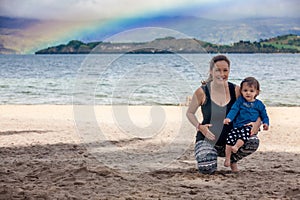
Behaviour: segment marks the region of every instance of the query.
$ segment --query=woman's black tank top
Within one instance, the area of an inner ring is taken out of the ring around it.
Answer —
[[[228,82],[228,84],[230,95],[230,100],[228,104],[224,106],[220,106],[211,100],[210,91],[210,82],[206,85],[201,87],[205,93],[206,97],[205,103],[201,106],[201,108],[203,119],[202,124],[211,124],[214,126],[210,127],[210,131],[215,134],[217,139],[218,139],[217,142],[211,142],[214,144],[220,146],[222,146],[226,144],[226,138],[229,132],[233,127],[231,122],[230,125],[225,125],[224,126],[223,121],[230,110],[235,101],[236,101],[235,86],[233,83]],[[205,136],[199,131],[198,130],[196,137],[196,142],[200,140],[204,140]]]

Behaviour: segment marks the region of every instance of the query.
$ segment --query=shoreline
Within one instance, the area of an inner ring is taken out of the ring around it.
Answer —
[[[102,126],[105,131],[109,134],[113,134],[117,135],[116,140],[127,138],[139,137],[144,138],[152,135],[139,135],[134,131],[137,129],[141,131],[144,127],[146,132],[151,124],[158,124],[164,132],[174,132],[174,135],[180,129],[190,133],[185,136],[194,138],[195,133],[194,128],[188,121],[185,115],[187,106],[144,106],[140,105],[136,106],[107,106],[65,105],[0,105],[0,119],[2,123],[2,132],[8,131],[25,130],[29,131],[34,129],[39,130],[47,129],[51,123],[55,126],[50,130],[54,133],[64,129],[69,132],[70,141],[80,142],[78,135],[78,125],[82,120],[81,115],[85,115],[84,123],[91,121],[96,120],[96,126]],[[272,140],[276,138],[270,145],[264,146],[260,145],[260,150],[264,151],[280,149],[284,151],[289,151],[300,152],[299,140],[296,134],[300,131],[300,125],[297,124],[300,117],[300,107],[270,107],[266,107],[270,120],[270,131],[262,131],[258,134],[264,144],[268,139]],[[281,140],[285,141],[291,139],[289,142],[294,145],[290,146],[281,144]],[[198,109],[197,114],[199,119],[201,115],[199,115],[200,109]],[[123,134],[126,132],[132,131],[132,134]],[[152,119],[158,119],[152,123]],[[0,141],[0,145],[3,145],[3,141]],[[162,120],[161,124],[158,120]],[[107,136],[112,138],[115,136]]]
[[[188,106],[189,101],[187,99],[187,102],[184,102],[176,104],[154,104],[148,103],[150,104],[91,104],[88,106],[94,106],[99,107],[104,106],[102,107],[121,106],[138,106],[136,107],[145,106],[154,106],[173,107],[183,107]],[[87,104],[78,104],[67,103],[69,104],[61,103],[51,103],[53,104],[47,103],[36,103],[32,104],[22,103],[9,104],[3,103],[1,104],[0,102],[0,106],[86,106]],[[291,104],[269,105],[265,103],[266,107],[281,107],[285,108],[294,107],[300,107],[300,105]]]

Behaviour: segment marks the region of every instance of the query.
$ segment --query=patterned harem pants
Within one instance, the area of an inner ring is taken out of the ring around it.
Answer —
[[[217,157],[225,157],[225,145],[223,146],[214,146],[211,144],[206,140],[199,140],[195,145],[195,157],[197,162],[197,166],[200,173],[206,174],[210,174],[214,173],[217,169]],[[237,153],[232,153],[231,158],[231,163],[235,163],[245,157],[251,154],[257,150],[259,145],[259,140],[257,136],[258,135],[254,135],[249,138],[249,139],[238,151]]]

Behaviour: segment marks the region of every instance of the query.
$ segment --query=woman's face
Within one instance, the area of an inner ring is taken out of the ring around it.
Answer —
[[[213,80],[214,81],[218,83],[223,83],[227,81],[228,81],[228,77],[229,75],[230,69],[227,62],[222,60],[223,61],[217,61],[214,66],[212,70],[210,72],[212,76]]]

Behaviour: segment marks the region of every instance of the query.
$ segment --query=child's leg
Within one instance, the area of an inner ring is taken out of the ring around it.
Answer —
[[[225,159],[224,166],[229,167],[230,165],[230,158],[231,156],[232,146],[231,146],[227,144],[226,143],[225,155]]]
[[[225,159],[224,166],[229,167],[230,165],[231,160],[232,146],[236,143],[237,137],[236,132],[236,128],[232,129],[229,133],[227,138],[226,138],[225,155]]]
[[[239,131],[238,129],[237,141],[233,147],[232,148],[232,152],[234,153],[238,153],[236,152],[240,149],[239,148],[243,146],[245,142],[249,139],[251,130],[251,127],[249,126],[243,126]]]
[[[231,149],[233,153],[237,153],[237,152],[241,146],[242,147],[244,145],[244,141],[242,139],[238,139],[235,145],[234,146],[233,145]]]
[[[238,167],[236,161],[235,163],[231,163],[230,166],[233,173],[235,173],[239,172]]]

